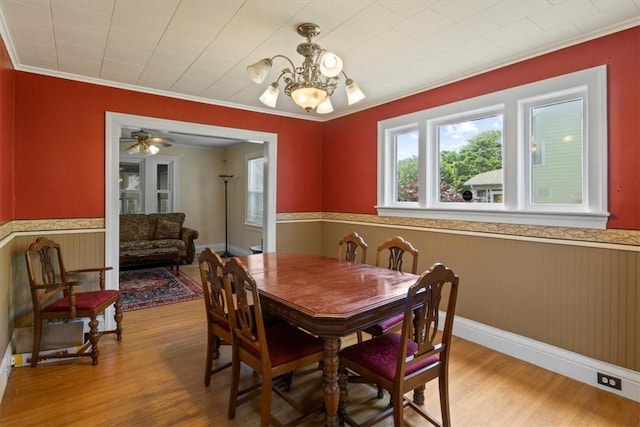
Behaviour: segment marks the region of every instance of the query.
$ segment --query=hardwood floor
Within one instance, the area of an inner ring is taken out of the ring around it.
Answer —
[[[228,369],[215,375],[209,388],[203,385],[206,330],[203,302],[199,300],[125,313],[123,342],[117,343],[108,335],[101,340],[101,354],[99,366],[91,366],[90,359],[80,359],[44,364],[36,368],[22,367],[12,369],[5,395],[0,408],[0,425],[13,426],[250,426],[259,424],[259,397],[238,408],[235,420],[229,421],[226,416],[230,373]],[[451,413],[454,426],[640,426],[640,404],[553,373],[461,339],[456,339],[453,345],[450,372]],[[309,407],[319,408],[322,402],[320,371],[312,369],[295,374],[291,395]],[[389,399],[376,400],[374,388],[361,384],[350,385],[349,413],[356,418],[369,410],[369,405],[385,405]],[[295,417],[290,407],[274,394],[272,412],[282,423]],[[426,408],[439,417],[437,386],[428,384]],[[426,422],[406,409],[406,425],[423,426]],[[322,414],[318,413],[304,425],[313,426],[322,425]],[[196,264],[180,269],[198,280]],[[258,381],[249,370],[243,370],[243,380],[247,383]],[[224,345],[220,361],[229,361],[229,347]],[[343,345],[355,342],[355,336],[344,340]],[[380,426],[392,426],[390,418]]]

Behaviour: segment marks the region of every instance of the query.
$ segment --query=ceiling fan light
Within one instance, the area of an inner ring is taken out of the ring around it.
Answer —
[[[360,101],[366,97],[364,93],[360,89],[354,81],[349,79],[344,83],[346,84],[345,89],[347,96],[348,101],[348,105],[354,104]]]
[[[259,98],[259,100],[269,107],[275,108],[277,99],[279,94],[278,84],[274,82],[270,85],[267,88],[264,92]]]
[[[327,96],[324,101],[323,101],[317,106],[316,111],[317,113],[322,114],[327,114],[333,112],[333,105],[332,107],[330,96]]]
[[[140,152],[140,145],[137,143],[128,148],[126,151],[127,153],[131,155],[136,154]]]
[[[323,51],[319,57],[320,70],[323,75],[327,77],[335,77],[339,75],[342,71],[343,67],[343,62],[339,56],[332,52],[328,51]]]
[[[304,109],[309,112],[318,106],[327,96],[327,92],[321,89],[313,87],[301,87],[291,92],[291,96],[295,103]]]
[[[148,150],[144,150],[149,152],[148,153],[151,155],[154,155],[158,153],[159,152],[159,148],[157,146],[153,145],[148,145]]]
[[[272,66],[273,62],[270,58],[265,58],[247,67],[247,71],[250,77],[253,82],[259,84],[263,83]]]

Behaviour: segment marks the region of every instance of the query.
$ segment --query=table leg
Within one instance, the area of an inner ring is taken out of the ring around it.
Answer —
[[[338,411],[339,397],[338,374],[339,360],[338,353],[340,349],[341,341],[339,337],[323,337],[324,343],[325,356],[323,368],[323,389],[325,408],[325,426],[338,426],[339,422]]]

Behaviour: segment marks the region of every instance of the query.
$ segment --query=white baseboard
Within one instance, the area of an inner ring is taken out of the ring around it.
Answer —
[[[11,343],[9,343],[0,362],[0,402],[1,402],[6,390],[7,384],[11,369],[12,351]]]
[[[597,360],[572,352],[489,326],[467,319],[456,316],[454,323],[454,335],[543,368],[629,399],[640,402],[640,372],[635,371]],[[621,379],[621,390],[616,389],[599,384],[596,377],[599,372]],[[445,323],[441,312],[441,324]]]

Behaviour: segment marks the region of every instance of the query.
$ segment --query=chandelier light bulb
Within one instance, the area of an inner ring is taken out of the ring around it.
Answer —
[[[327,96],[324,101],[323,101],[317,106],[316,111],[319,114],[327,114],[333,112],[333,107],[331,103],[331,100],[329,96]]]
[[[335,77],[339,75],[342,71],[343,67],[343,63],[340,57],[334,53],[328,51],[324,51],[319,57],[320,69],[322,74],[327,77]]]
[[[360,101],[365,98],[364,94],[353,80],[347,78],[345,89],[347,95],[348,101],[348,105],[354,104]]]
[[[296,104],[305,109],[305,111],[309,112],[317,107],[327,96],[327,92],[323,90],[313,87],[302,87],[291,92],[291,96]]]
[[[269,58],[265,58],[247,67],[247,71],[250,77],[253,82],[259,84],[263,83],[270,70],[272,66],[272,60]]]
[[[279,94],[278,88],[278,84],[274,82],[270,85],[267,88],[264,92],[259,98],[259,100],[269,107],[275,108],[277,99]]]

